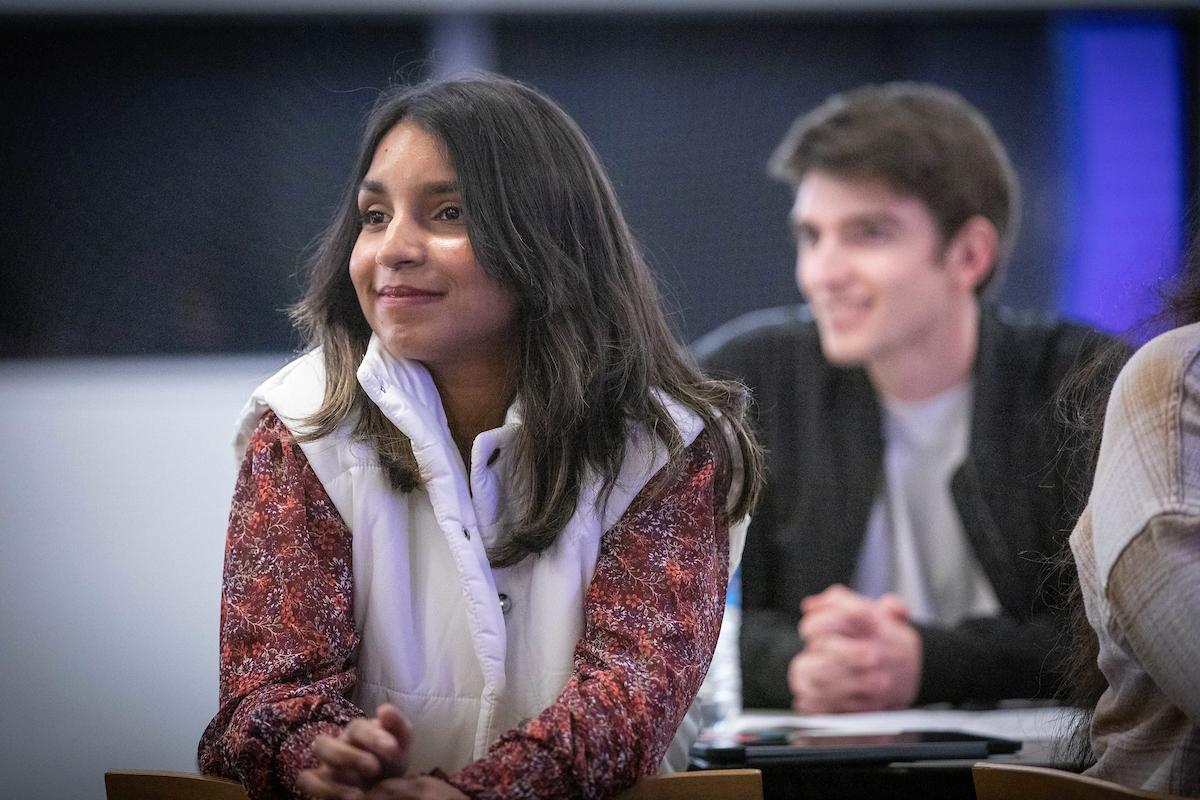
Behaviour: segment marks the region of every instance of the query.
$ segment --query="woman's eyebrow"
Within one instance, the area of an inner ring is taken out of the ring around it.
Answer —
[[[434,195],[455,194],[459,193],[459,187],[456,181],[452,180],[445,180],[443,181],[434,181],[423,184],[421,188],[423,193]]]
[[[421,193],[433,195],[456,194],[460,191],[459,186],[455,180],[440,180],[424,183],[419,188]],[[385,188],[382,182],[371,179],[363,179],[359,185],[359,192],[381,194],[385,193]]]

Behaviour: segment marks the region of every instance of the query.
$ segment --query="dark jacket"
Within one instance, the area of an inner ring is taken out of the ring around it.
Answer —
[[[1060,551],[1090,486],[1086,468],[1068,445],[1071,433],[1055,414],[1052,398],[1066,376],[1111,339],[1085,326],[987,307],[981,315],[979,349],[974,367],[974,399],[968,457],[951,480],[951,492],[970,543],[1002,606],[1001,616],[966,620],[952,628],[919,627],[924,655],[918,703],[1049,696],[1056,688],[1059,660],[1053,651],[1062,621],[1047,583],[1047,559]],[[822,356],[815,324],[804,305],[753,312],[716,330],[695,344],[696,353],[712,375],[743,380],[755,395],[754,423],[768,452],[766,490],[753,517],[742,562],[741,659],[746,707],[787,707],[792,703],[786,677],[789,662],[803,647],[797,633],[801,600],[836,583],[850,584],[882,476],[883,444],[879,406],[864,369],[832,367]]]

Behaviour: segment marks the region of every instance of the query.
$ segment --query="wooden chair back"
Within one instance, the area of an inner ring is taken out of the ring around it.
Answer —
[[[619,795],[617,800],[763,800],[761,771],[752,769],[688,772],[645,778]],[[106,800],[248,800],[241,784],[222,778],[190,773],[113,770],[105,773]]]
[[[105,773],[106,800],[248,800],[247,795],[241,784],[227,779],[193,773],[114,770]]]
[[[1012,764],[980,762],[974,765],[972,774],[977,800],[1183,800],[1179,796],[1131,788],[1068,771]]]
[[[762,773],[756,769],[731,769],[684,772],[644,778],[632,787],[617,795],[617,800],[763,800]]]

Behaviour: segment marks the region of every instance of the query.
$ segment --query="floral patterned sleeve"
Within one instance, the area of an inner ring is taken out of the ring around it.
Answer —
[[[728,573],[728,530],[722,514],[729,485],[727,471],[717,469],[711,437],[705,432],[688,449],[683,470],[672,477],[661,471],[602,540],[596,570],[585,599],[585,631],[575,651],[573,675],[556,701],[535,719],[502,735],[486,756],[444,779],[472,798],[608,797],[643,776],[655,773],[708,668],[721,624]]]
[[[228,529],[221,605],[219,710],[200,740],[198,756],[201,771],[240,780],[252,799],[299,796],[293,782],[299,770],[315,764],[310,754],[312,740],[321,732],[336,734],[351,720],[364,714],[343,696],[356,680],[352,658],[359,639],[353,625],[351,535],[289,431],[273,413],[266,414],[253,434],[237,479]]]

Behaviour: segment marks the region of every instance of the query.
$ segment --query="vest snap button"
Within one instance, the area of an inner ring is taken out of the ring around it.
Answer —
[[[492,466],[498,458],[500,454],[500,449],[498,448],[493,451],[489,457],[486,462],[486,466]]]
[[[512,606],[512,602],[509,596],[504,593],[499,593],[498,597],[499,597],[501,609],[503,614],[508,614],[510,611]]]
[[[463,531],[465,538],[469,541],[471,537],[469,529],[465,528],[464,527]]]

